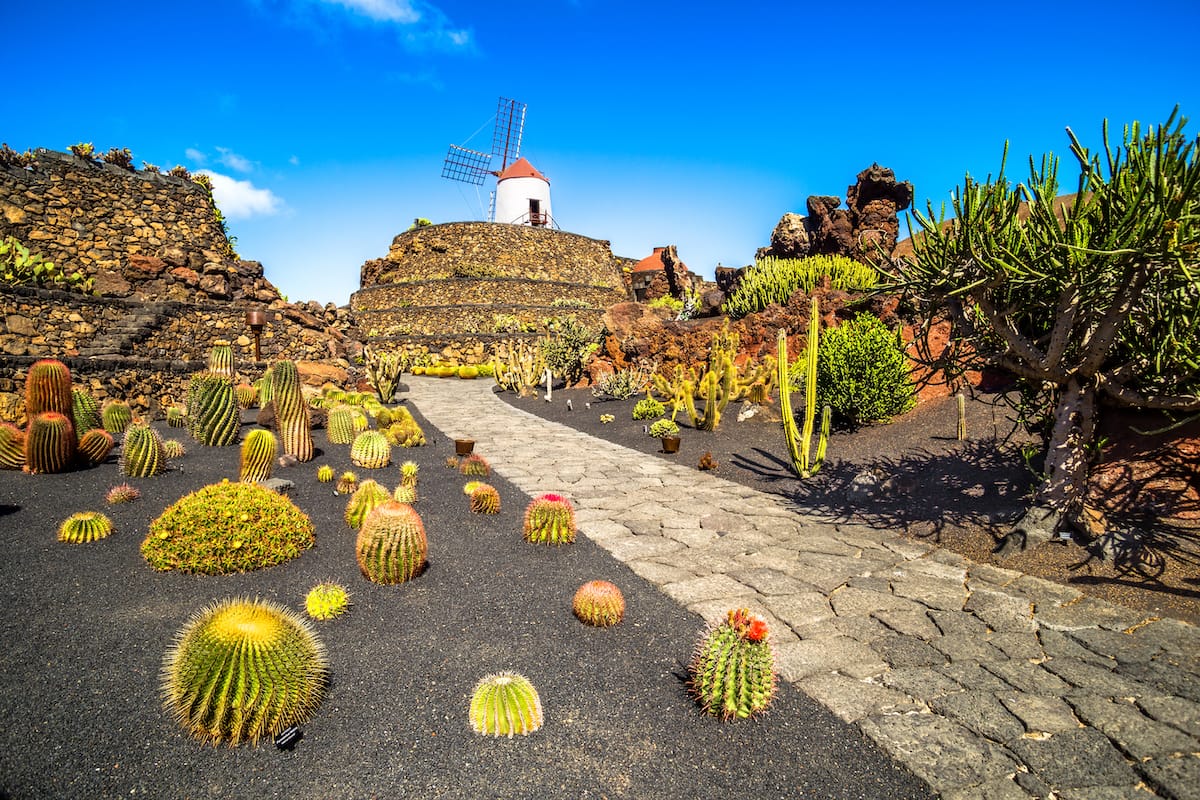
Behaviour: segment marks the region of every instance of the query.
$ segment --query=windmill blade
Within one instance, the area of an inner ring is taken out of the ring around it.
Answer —
[[[442,177],[475,185],[482,185],[489,174],[489,167],[492,154],[472,150],[451,144],[443,166]]]
[[[519,158],[527,105],[514,100],[500,97],[493,134],[492,155],[501,157],[500,172]]]

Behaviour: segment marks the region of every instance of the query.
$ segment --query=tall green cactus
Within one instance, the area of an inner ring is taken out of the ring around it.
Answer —
[[[234,380],[235,374],[233,363],[233,356],[231,343],[227,340],[214,340],[207,363],[207,371],[211,374]]]
[[[188,428],[191,435],[196,441],[208,446],[227,446],[236,443],[240,422],[240,413],[237,405],[232,382],[229,378],[207,372],[200,372],[191,377],[188,388]]]
[[[99,405],[91,395],[79,388],[72,388],[72,410],[71,414],[77,437],[81,439],[88,431],[102,427],[102,420]]]
[[[22,469],[25,464],[25,432],[10,423],[0,423],[0,469]]]
[[[26,378],[26,415],[29,420],[44,412],[51,411],[68,416],[72,415],[72,388],[70,371],[63,362],[53,359],[41,359],[30,366]]]
[[[283,451],[301,462],[310,461],[314,456],[314,447],[311,435],[308,407],[302,395],[300,378],[295,362],[282,359],[271,368],[271,396],[275,406],[276,426],[280,436]]]
[[[157,432],[146,424],[135,424],[128,428],[125,435],[120,461],[121,473],[128,477],[153,477],[165,471],[167,458],[162,441]]]
[[[776,686],[773,650],[768,641],[769,632],[766,622],[754,616],[746,609],[729,610],[726,620],[709,630],[698,643],[689,667],[689,691],[707,712],[727,720],[747,717],[765,711],[774,695]]]
[[[127,403],[118,399],[112,399],[105,404],[102,410],[102,424],[105,430],[114,434],[124,433],[132,422],[132,412]]]
[[[68,416],[54,411],[46,411],[33,417],[26,434],[26,449],[25,458],[26,468],[31,474],[65,472],[71,467],[75,457],[77,445],[72,422]]]
[[[793,468],[804,479],[817,473],[823,465],[829,436],[831,411],[827,404],[822,411],[822,421],[815,461],[810,458],[816,406],[816,375],[819,329],[819,306],[817,298],[813,298],[811,310],[807,351],[808,359],[805,387],[806,395],[804,430],[798,432],[790,401],[786,330],[780,329],[777,335],[777,381],[780,388],[780,407],[787,445]]]
[[[389,499],[372,510],[364,519],[356,541],[357,560],[363,575],[374,583],[395,584],[409,580],[419,574],[425,565],[427,556],[427,538],[421,518],[412,507]]]
[[[276,454],[276,436],[266,429],[258,428],[249,432],[243,442],[241,450],[239,482],[262,482],[270,478]]]

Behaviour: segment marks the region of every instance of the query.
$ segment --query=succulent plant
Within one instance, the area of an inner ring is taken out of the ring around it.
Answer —
[[[665,414],[665,405],[650,395],[648,389],[646,397],[636,403],[632,412],[632,418],[635,420],[644,420],[657,419]]]
[[[706,451],[700,458],[698,464],[698,469],[705,471],[715,470],[717,468],[718,464],[710,451]]]
[[[198,442],[206,446],[227,446],[236,443],[240,422],[240,414],[235,400],[232,381],[227,377],[201,371],[190,378],[188,389],[188,425],[191,436]]]
[[[769,632],[766,623],[745,608],[728,611],[726,620],[706,631],[697,645],[689,667],[689,691],[706,712],[728,720],[748,717],[766,710],[775,692],[776,680],[774,665],[774,653],[768,640]]]
[[[332,466],[325,464],[317,468],[317,480],[322,483],[332,482],[335,476],[335,472]]]
[[[77,438],[81,439],[88,431],[103,427],[99,405],[91,395],[79,388],[72,388],[72,410],[71,415]]]
[[[525,539],[532,543],[545,543],[559,545],[573,542],[576,535],[576,526],[573,506],[568,499],[556,494],[548,493],[533,499],[526,508],[523,527]]]
[[[419,477],[419,465],[415,462],[410,460],[402,463],[400,467],[401,484],[416,487]]]
[[[356,436],[351,447],[350,459],[353,464],[357,466],[369,469],[379,469],[388,466],[391,460],[391,447],[385,435],[378,431],[372,430],[366,430]]]
[[[153,568],[160,571],[175,570],[186,573],[223,574],[248,571],[275,565],[296,557],[314,544],[313,523],[289,498],[258,485],[223,480],[185,496],[164,511],[150,526],[149,534],[141,546],[142,555]]]
[[[310,421],[308,407],[303,398],[298,370],[294,362],[289,360],[281,360],[271,367],[271,394],[275,405],[276,423],[284,452],[293,456],[300,462],[310,461],[315,454],[310,430]]]
[[[71,417],[73,405],[71,375],[66,365],[56,359],[43,359],[36,362],[29,367],[26,377],[26,416],[31,420],[39,414],[51,411]]]
[[[326,427],[327,438],[330,443],[348,445],[353,442],[357,432],[354,423],[354,411],[348,406],[341,406],[330,411]]]
[[[113,531],[113,525],[110,519],[100,512],[87,511],[74,514],[67,518],[60,526],[58,533],[58,541],[75,544],[86,543],[108,537]]]
[[[132,412],[127,403],[118,399],[112,399],[104,404],[102,411],[102,425],[105,430],[114,434],[122,434],[132,423]]]
[[[25,432],[10,423],[0,422],[0,469],[22,469],[25,464]]]
[[[248,433],[243,442],[241,450],[239,481],[244,482],[262,482],[270,478],[277,451],[276,437],[268,429],[256,428]]]
[[[610,582],[602,580],[594,580],[583,584],[577,591],[573,599],[573,611],[576,617],[587,624],[599,627],[605,627],[617,624],[624,618],[625,604],[623,595],[618,587]]]
[[[327,685],[327,663],[324,647],[304,618],[286,608],[267,601],[238,599],[221,601],[201,611],[186,624],[165,656],[162,671],[162,689],[165,706],[191,735],[204,742],[235,744],[273,737],[285,728],[306,721],[319,705]]]
[[[122,474],[128,477],[150,477],[158,475],[165,471],[167,456],[160,437],[156,430],[144,424],[131,425],[126,432],[120,458],[120,466]]]
[[[140,491],[136,488],[127,483],[123,483],[111,487],[106,494],[106,502],[111,505],[121,504],[134,501],[140,497]]]
[[[462,487],[463,494],[469,497],[474,491],[485,484],[483,481],[473,480],[468,482]]]
[[[80,457],[89,465],[101,464],[108,456],[115,444],[113,436],[101,428],[93,428],[85,433],[78,441],[77,450]]]
[[[231,343],[227,340],[215,340],[209,354],[207,365],[207,373],[226,378],[232,381],[234,377],[233,356]]]
[[[374,415],[377,425],[381,429],[385,429],[391,426],[395,418],[391,410],[381,405],[375,410]]]
[[[425,565],[427,556],[427,538],[421,518],[411,506],[389,500],[372,509],[363,521],[356,540],[357,560],[363,575],[375,583],[394,584],[404,582],[418,575]]]
[[[391,500],[391,495],[388,490],[374,480],[368,479],[361,482],[353,493],[347,504],[344,517],[348,526],[355,529],[360,528],[365,518],[370,511],[379,505]]]
[[[679,431],[678,425],[670,420],[665,418],[656,421],[649,426],[648,432],[651,437],[657,438],[678,435]]]
[[[358,476],[353,472],[345,470],[339,478],[335,488],[336,493],[343,495],[346,494],[351,494],[357,490],[358,486]]]
[[[234,387],[235,397],[238,407],[242,409],[248,409],[254,406],[258,397],[258,389],[251,384],[241,383]]]
[[[611,423],[615,421],[615,416],[611,414],[601,414],[599,419],[602,424],[607,424]]]
[[[391,411],[392,421],[385,431],[390,443],[397,446],[408,447],[424,446],[426,442],[425,436],[423,431],[410,411],[405,406],[400,406]]]
[[[169,427],[176,428],[182,428],[187,426],[187,415],[185,410],[182,406],[174,405],[167,409],[166,416],[166,420]]]
[[[464,475],[485,477],[490,475],[491,469],[489,464],[484,457],[476,453],[472,453],[462,459],[459,465],[459,472]]]
[[[75,457],[77,444],[72,423],[68,416],[54,411],[47,411],[33,417],[25,436],[25,467],[31,474],[64,472],[70,468]]]
[[[328,620],[347,612],[350,602],[349,594],[345,587],[338,583],[331,581],[325,581],[316,585],[307,593],[305,601],[306,609],[309,616],[318,620]]]
[[[397,502],[411,505],[417,502],[418,498],[416,486],[406,485],[401,482],[392,493],[392,499]]]
[[[463,365],[458,368],[457,373],[458,377],[462,379],[474,379],[479,377],[479,368],[473,365]]]
[[[496,488],[488,484],[480,484],[470,495],[470,510],[474,513],[492,515],[499,514],[501,509],[501,501],[500,496]]]
[[[456,456],[448,456],[445,460],[445,464],[448,468],[453,469],[458,469],[460,464],[460,459]]]
[[[163,451],[169,461],[181,458],[186,454],[186,449],[181,441],[174,439],[168,439],[163,441]]]
[[[503,736],[526,735],[537,730],[543,725],[544,717],[540,698],[535,688],[527,678],[515,672],[503,672],[486,676],[477,683],[473,691],[469,709],[470,724],[475,732],[481,735],[497,737]]]

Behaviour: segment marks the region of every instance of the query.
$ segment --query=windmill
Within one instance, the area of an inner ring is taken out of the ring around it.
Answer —
[[[502,172],[519,157],[527,104],[501,97],[498,102],[490,152],[481,152],[457,145],[451,144],[443,166],[442,177],[477,186],[483,185],[487,178]],[[499,170],[494,171],[491,167],[492,158],[500,158]],[[493,214],[489,211],[489,220]]]

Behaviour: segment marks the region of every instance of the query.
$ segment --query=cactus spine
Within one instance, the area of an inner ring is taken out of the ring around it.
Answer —
[[[60,473],[68,470],[76,454],[76,440],[72,423],[66,415],[53,411],[47,411],[34,416],[25,436],[25,468],[31,473]]]
[[[576,535],[576,526],[573,506],[567,499],[556,494],[547,493],[533,499],[527,507],[523,526],[525,539],[532,543],[543,543],[559,545],[573,542]]]
[[[90,430],[102,428],[102,421],[99,406],[95,399],[81,389],[72,388],[72,410],[71,414],[77,437],[81,439]]]
[[[54,359],[41,359],[30,366],[26,378],[26,413],[29,420],[42,413],[50,411],[68,416],[72,414],[73,401],[70,370],[62,362]]]
[[[793,468],[802,478],[810,477],[819,471],[824,462],[830,427],[831,410],[828,405],[823,408],[820,435],[815,460],[810,459],[812,437],[816,406],[816,377],[819,324],[819,307],[817,298],[812,299],[809,329],[807,371],[805,386],[806,399],[804,428],[798,432],[790,401],[786,333],[784,329],[779,330],[777,336],[778,359],[777,364],[780,406],[787,445]]]
[[[150,477],[158,475],[165,471],[167,458],[163,444],[157,432],[144,423],[132,426],[127,430],[120,459],[121,473],[128,477]]]
[[[348,526],[355,529],[360,528],[369,512],[378,506],[392,499],[388,490],[374,480],[367,479],[357,486],[347,504],[344,517]]]
[[[236,744],[274,736],[288,726],[306,721],[321,701],[327,682],[327,664],[324,648],[304,618],[282,606],[259,600],[237,600],[222,601],[201,611],[180,632],[175,643],[163,659],[162,686],[165,706],[189,733],[204,742]]]
[[[378,431],[368,430],[357,435],[352,444],[350,457],[353,464],[357,466],[369,469],[379,469],[389,465],[391,458],[391,447],[385,435]]]
[[[276,437],[269,431],[261,428],[250,431],[243,443],[241,450],[239,481],[249,483],[265,481],[270,478],[276,454]]]
[[[88,465],[96,465],[102,463],[108,456],[115,444],[113,436],[101,428],[94,428],[85,432],[78,442],[77,450]]]
[[[753,616],[746,608],[728,611],[727,619],[707,632],[698,643],[689,668],[689,691],[706,712],[720,717],[726,721],[737,718],[745,718],[765,710],[773,697],[776,685],[773,651],[768,641],[769,632],[765,621]]]
[[[74,514],[67,518],[60,526],[57,537],[58,541],[75,544],[86,543],[108,537],[113,531],[113,524],[110,519],[100,512],[88,511]]]
[[[623,619],[625,608],[624,598],[619,588],[610,582],[601,580],[592,580],[580,586],[573,599],[573,612],[578,619],[586,624],[599,627],[605,627],[617,624]]]
[[[528,734],[539,729],[543,725],[544,717],[540,697],[530,681],[519,673],[505,672],[487,676],[480,680],[473,691],[469,709],[470,724],[476,733],[496,737]]]
[[[283,360],[276,363],[271,370],[271,395],[275,404],[276,426],[279,432],[283,451],[293,456],[300,462],[310,461],[314,456],[314,448],[310,430],[310,423],[308,407],[301,393],[299,373],[294,362],[289,360]]]
[[[427,540],[423,524],[418,514],[411,506],[389,500],[374,508],[364,519],[356,541],[357,560],[363,575],[374,583],[397,584],[417,576],[426,564]]]
[[[114,434],[122,434],[132,423],[132,413],[127,403],[121,400],[114,399],[107,402],[102,409],[102,425],[105,430]]]
[[[10,423],[0,423],[0,469],[22,469],[25,464],[25,443],[26,437],[24,432]]]
[[[188,408],[189,432],[196,441],[207,446],[227,446],[236,442],[240,422],[240,418],[231,380],[223,376],[203,372],[192,375],[188,390]]]

